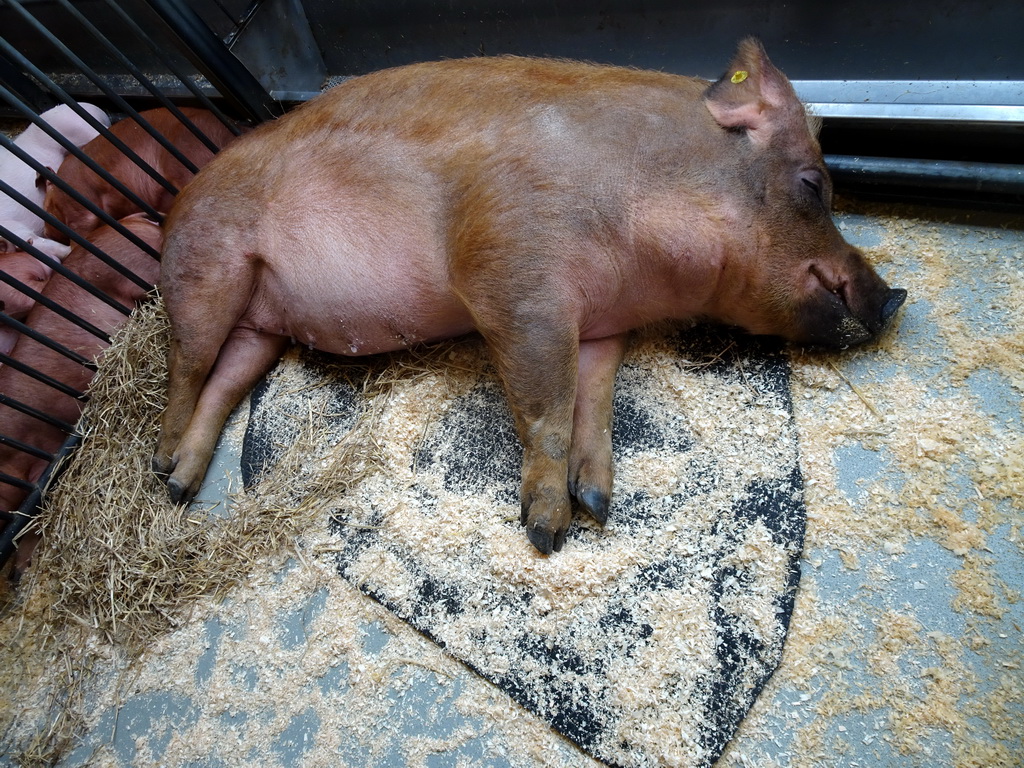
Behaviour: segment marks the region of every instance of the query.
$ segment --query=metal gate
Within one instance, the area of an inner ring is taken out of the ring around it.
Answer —
[[[97,104],[116,119],[131,120],[175,160],[194,173],[196,166],[141,112],[161,108],[213,153],[220,147],[182,111],[185,103],[206,110],[236,136],[240,121],[251,123],[271,117],[281,109],[275,99],[225,47],[249,21],[258,3],[196,4],[207,9],[206,20],[182,1],[97,0],[92,2],[0,0],[0,113],[15,130],[35,126],[72,158],[77,158],[155,223],[161,223],[165,211],[158,210],[39,115],[60,104],[118,149],[130,164],[173,196],[178,188],[78,102]],[[74,422],[56,417],[45,403],[57,395],[86,402],[86,393],[35,367],[25,338],[59,354],[69,365],[95,372],[96,362],[32,326],[42,307],[106,344],[110,337],[76,306],[64,306],[47,296],[47,289],[0,267],[0,281],[11,303],[32,311],[0,311],[0,330],[7,329],[14,345],[0,356],[5,378],[16,383],[0,394],[0,488],[8,499],[18,500],[0,509],[0,567],[16,552],[16,541],[36,511],[46,487],[54,480],[62,459],[78,443]],[[157,261],[160,253],[61,177],[57,167],[48,167],[6,133],[0,133],[0,147],[8,153],[7,163],[24,163],[40,184],[49,183]],[[28,211],[70,244],[84,249],[146,292],[152,285],[48,211],[19,188],[0,177],[0,190],[19,217]],[[42,249],[41,240],[13,230],[0,218],[0,238],[22,253],[16,259],[34,259],[43,269],[66,279],[126,318],[131,310]],[[65,438],[57,451],[40,448],[36,438],[44,431],[52,438],[55,429]],[[32,393],[30,398],[11,397],[10,390]]]

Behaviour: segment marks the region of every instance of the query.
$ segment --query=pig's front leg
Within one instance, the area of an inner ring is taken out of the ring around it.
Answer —
[[[521,492],[521,522],[526,527],[528,538],[541,553],[548,554],[561,549],[571,520],[571,504],[567,485],[568,461],[571,445],[577,374],[578,331],[568,323],[555,325],[535,321],[513,331],[508,326],[488,333],[486,327],[482,329],[497,363],[524,447]]]
[[[612,445],[612,409],[615,377],[625,351],[628,335],[622,334],[613,337],[579,342],[578,379],[574,416],[574,421],[568,467],[568,488],[579,503],[603,526],[607,519],[613,480]]]

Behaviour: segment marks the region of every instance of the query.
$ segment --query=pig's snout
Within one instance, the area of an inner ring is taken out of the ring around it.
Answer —
[[[905,302],[908,292],[904,289],[883,287],[880,292],[880,309],[873,313],[869,309],[867,316],[860,320],[865,327],[866,337],[849,341],[848,344],[854,344],[870,340],[884,331],[889,325],[899,309]]]
[[[904,289],[895,288],[889,290],[889,295],[882,307],[879,330],[880,331],[887,327],[898,310],[905,302],[908,292]]]
[[[795,340],[811,345],[844,348],[864,343],[878,336],[890,325],[894,317],[907,298],[907,290],[890,287],[866,265],[855,259],[853,269],[841,276],[816,265],[810,268],[814,289],[809,300],[804,303],[799,314],[798,326],[803,330],[795,335]]]
[[[844,348],[868,342],[882,333],[890,324],[893,318],[906,299],[908,292],[904,289],[890,289],[883,284],[881,288],[874,293],[879,298],[874,301],[868,301],[856,310],[848,302],[842,307],[843,316],[838,325],[838,333],[830,341],[830,345]]]

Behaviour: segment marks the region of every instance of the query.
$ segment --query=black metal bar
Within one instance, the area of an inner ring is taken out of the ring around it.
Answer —
[[[30,165],[44,178],[64,190],[71,198],[146,254],[160,261],[160,251],[144,241],[122,223],[91,201],[81,195],[77,189],[48,168],[41,165],[16,146],[16,155],[31,160]],[[70,240],[81,246],[109,266],[122,274],[136,285],[141,287],[140,278],[120,262],[114,261],[80,234],[55,216],[26,198],[15,189],[2,182],[0,189],[7,189],[6,194],[19,201],[28,201],[22,204],[48,224],[64,234]],[[0,133],[0,144],[6,147],[15,148],[8,138]]]
[[[235,17],[224,5],[220,0],[213,0],[214,3],[228,21],[230,21],[233,26],[237,24]]]
[[[47,96],[51,103],[55,104],[59,101],[68,106],[89,125],[102,134],[108,127],[98,121],[93,115],[85,110],[61,88],[37,68],[23,55],[1,36],[0,38],[0,58],[9,57],[14,59],[18,65],[39,79],[39,82],[44,84],[50,92]],[[17,109],[44,130],[49,127],[39,121],[38,116],[43,110],[21,106]],[[8,101],[14,104],[13,97],[8,97]]]
[[[71,240],[140,288],[149,289],[153,287],[123,264],[77,232],[45,209],[40,207],[20,193],[6,182],[0,179],[0,191],[32,212],[46,223],[60,231]],[[148,256],[160,260],[160,252],[140,238],[134,232],[112,216],[106,215],[104,222],[124,238],[137,247]],[[68,186],[82,202],[89,203],[86,199],[80,197],[74,187]],[[3,144],[4,136],[0,136],[0,144]],[[94,206],[98,212],[103,210]]]
[[[37,110],[41,112],[53,104],[53,98],[30,79],[4,55],[0,55],[0,81],[17,92],[23,100],[30,101]]]
[[[163,216],[100,166],[89,156],[44,121],[32,110],[25,105],[4,87],[0,85],[0,95],[32,122],[88,167],[101,178],[108,182],[119,192],[143,211],[162,223]],[[36,70],[37,75],[65,103],[83,114],[88,115],[65,92],[42,73]],[[104,127],[101,134],[128,156],[135,154]],[[10,45],[0,37],[0,49],[6,50]],[[90,114],[89,120],[98,125]],[[32,65],[25,60],[26,64],[33,69]]]
[[[90,200],[86,198],[73,186],[58,175],[54,169],[47,168],[17,145],[13,140],[0,133],[0,144],[10,153],[60,189],[73,200],[106,224],[117,230],[122,236],[159,261],[161,253]],[[55,228],[99,258],[104,259],[103,253],[73,229],[32,202],[5,184],[6,193]],[[94,172],[98,169],[100,177],[122,190],[126,188],[115,178],[60,134],[56,134],[65,148],[74,147],[76,158],[86,158]],[[37,115],[29,110],[25,104],[15,99],[11,103],[37,126],[53,138],[55,132]],[[154,216],[158,224],[164,217],[157,211],[139,200],[143,208],[142,213]],[[138,285],[138,278],[132,278],[132,274],[124,267],[108,261],[108,265],[116,269]],[[77,112],[87,115],[78,103],[73,101],[68,104]],[[0,85],[0,95],[9,96],[9,92]],[[111,135],[109,131],[99,125],[105,137]],[[129,198],[135,198],[129,189]],[[89,121],[96,122],[90,114]]]
[[[199,101],[204,107],[216,116],[218,120],[236,136],[241,135],[241,129],[216,106],[210,99],[195,83],[192,79],[183,73],[163,51],[163,46],[153,41],[145,31],[112,0],[104,0],[106,4],[135,34],[138,38],[144,42],[164,65]]]
[[[54,426],[65,432],[73,432],[74,426],[21,402],[0,392],[0,404],[16,410],[37,420]]]
[[[0,282],[4,282],[38,303],[47,308],[86,331],[110,344],[110,338],[105,332],[38,292],[4,272],[0,270]]]
[[[55,481],[64,470],[66,463],[65,458],[81,443],[81,435],[77,432],[69,435],[36,484],[31,486],[31,490],[18,509],[18,514],[0,533],[0,567],[6,564],[16,549],[16,539],[36,516],[45,490]]]
[[[99,368],[95,362],[73,350],[51,339],[45,335],[13,318],[5,312],[0,311],[0,322],[16,331],[20,334],[78,364],[94,372]]]
[[[61,231],[77,244],[84,248],[109,267],[140,287],[148,290],[151,285],[122,264],[111,257],[89,240],[77,233],[51,214],[0,179],[0,190],[47,223]],[[115,231],[124,236],[128,234],[145,243],[127,228],[116,221]],[[159,253],[150,247],[151,255],[156,254],[155,258],[159,258]]]
[[[42,373],[5,353],[0,353],[0,362],[51,388],[80,401],[84,402],[88,399],[85,393],[77,390],[52,377]]]
[[[224,44],[230,49],[235,40],[243,33],[250,23],[263,3],[263,0],[253,0],[243,12],[240,17],[234,20],[234,28],[223,40]]]
[[[825,161],[836,184],[851,183],[867,185],[923,187],[936,190],[1004,195],[1024,195],[1024,165],[877,157],[866,157],[843,155],[825,155]]]
[[[116,105],[138,123],[145,131],[186,168],[195,174],[198,170],[169,140],[156,130],[116,92],[107,86],[106,82],[33,16],[21,6],[21,0],[5,0],[22,19],[28,23],[104,93]],[[121,146],[114,144],[139,167],[173,195],[178,191],[172,184],[125,145]]]
[[[23,250],[54,271],[124,315],[130,315],[131,309],[112,298],[104,292],[62,265],[59,261],[46,255],[2,225],[0,225],[0,235],[16,246],[19,250]],[[148,287],[148,284],[140,287]]]
[[[171,31],[182,43],[189,57],[225,98],[229,100],[245,115],[254,122],[261,122],[276,117],[281,111],[280,104],[272,98],[255,77],[230,52],[195,12],[183,2],[176,0],[145,0],[151,9],[167,24]]]
[[[177,191],[169,182],[108,129],[82,108],[61,88],[19,53],[4,39],[0,37],[0,49],[13,55],[21,64],[54,93],[57,97],[91,125],[106,139],[155,181],[173,194]],[[34,123],[99,176],[109,183],[128,199],[150,215],[161,217],[160,213],[143,201],[138,196],[100,166],[90,157],[43,121],[34,112],[23,105],[5,88],[0,88],[0,93],[28,119]],[[134,111],[125,104],[129,112]],[[121,99],[114,94],[114,98]]]
[[[0,434],[0,445],[7,445],[21,452],[34,457],[48,461],[52,460],[53,455],[47,452],[5,435]]]
[[[31,490],[35,488],[35,485],[24,480],[4,473],[0,473],[0,482],[25,490]]]
[[[0,145],[48,181],[62,190],[73,200],[153,258],[160,260],[160,252],[80,193],[77,189],[23,150],[8,137],[0,133]],[[65,236],[101,259],[103,254],[83,236],[5,182],[0,178],[0,187],[8,197],[12,198]],[[115,268],[131,280],[131,273],[123,266],[118,267],[108,261],[109,266]],[[131,281],[138,284],[138,277]]]

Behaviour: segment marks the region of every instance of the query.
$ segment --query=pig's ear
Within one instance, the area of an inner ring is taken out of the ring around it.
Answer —
[[[724,128],[746,130],[754,142],[763,142],[778,129],[784,128],[793,117],[803,120],[803,107],[786,77],[770,62],[760,42],[752,37],[742,41],[726,73],[705,92],[705,104],[716,121]]]

